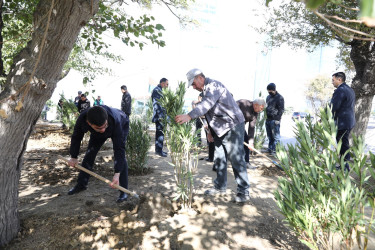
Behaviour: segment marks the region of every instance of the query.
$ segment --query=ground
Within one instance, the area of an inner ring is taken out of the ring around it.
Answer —
[[[119,193],[100,180],[91,177],[88,190],[68,197],[67,192],[75,183],[78,172],[73,168],[67,167],[62,161],[57,159],[58,154],[68,158],[69,135],[61,129],[48,132],[37,132],[30,138],[24,158],[24,167],[21,173],[19,196],[19,208],[21,223],[21,232],[5,249],[171,249],[307,249],[283,222],[283,217],[278,211],[273,194],[277,184],[277,178],[284,173],[261,156],[253,157],[251,161],[258,168],[248,170],[251,187],[251,201],[243,205],[233,203],[236,187],[232,171],[229,167],[227,194],[212,198],[203,196],[204,191],[212,186],[216,173],[212,171],[212,164],[200,159],[197,173],[194,175],[195,187],[193,210],[182,209],[173,199],[176,190],[170,158],[163,158],[153,154],[154,148],[150,147],[148,166],[153,170],[145,176],[129,176],[129,189],[139,194],[140,199],[133,197],[119,205],[115,201]],[[94,171],[107,179],[112,179],[113,167],[111,143],[104,145],[97,158]],[[200,153],[199,157],[207,157],[206,151]]]

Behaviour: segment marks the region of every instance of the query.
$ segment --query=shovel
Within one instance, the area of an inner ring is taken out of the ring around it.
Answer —
[[[77,163],[74,167],[85,172],[98,179],[102,181],[108,183],[106,184],[110,184],[113,183],[109,180],[87,169],[83,167],[78,164]],[[114,184],[113,187],[121,191],[131,195],[137,198],[139,198],[139,197],[136,193],[132,192],[127,189],[124,188],[116,184]],[[66,162],[67,164],[69,161],[69,160],[63,157],[58,155],[57,157],[62,160]]]
[[[264,157],[274,164],[277,167],[281,170],[283,170],[281,166],[280,167],[279,163],[273,160],[259,151],[254,148],[250,147],[250,145],[245,142],[244,141],[244,145],[248,147],[251,150]]]

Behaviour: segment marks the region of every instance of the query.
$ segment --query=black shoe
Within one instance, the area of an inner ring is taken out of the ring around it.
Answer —
[[[115,201],[118,203],[119,203],[123,202],[127,200],[128,196],[126,193],[121,192],[119,198]]]
[[[204,159],[206,160],[204,161],[213,162],[213,159],[211,159],[208,157]]]
[[[249,195],[241,194],[243,193],[238,193],[235,198],[235,202],[238,203],[243,203],[250,200],[250,196]]]
[[[87,189],[87,187],[80,185],[77,184],[76,186],[72,188],[68,191],[68,195],[72,195],[78,193]]]
[[[167,153],[162,151],[160,152],[155,152],[156,154],[162,157],[167,157]]]
[[[204,195],[213,196],[219,195],[221,194],[225,194],[226,192],[226,190],[220,190],[215,188],[211,188],[211,189],[205,191],[204,194]]]

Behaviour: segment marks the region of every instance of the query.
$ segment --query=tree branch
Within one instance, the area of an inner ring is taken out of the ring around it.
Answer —
[[[340,35],[347,38],[360,40],[367,41],[375,41],[375,36],[370,34],[352,29],[336,23],[328,19],[322,14],[314,10],[313,13],[315,14],[323,20],[335,31]],[[346,34],[338,29],[336,27],[349,32],[360,35],[364,36],[366,37],[357,37],[352,34],[350,35]]]

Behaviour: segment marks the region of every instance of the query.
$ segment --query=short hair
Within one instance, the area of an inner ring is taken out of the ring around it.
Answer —
[[[160,84],[169,80],[165,78],[163,78],[159,80],[161,81],[159,82]]]
[[[343,82],[347,81],[346,80],[346,76],[344,72],[338,72],[332,75],[332,76],[336,78],[340,78],[342,81]]]
[[[86,97],[86,95],[85,94],[81,94],[80,98],[81,97]]]
[[[122,85],[121,88],[121,89],[126,90],[127,90],[127,89],[126,85]]]
[[[257,104],[261,106],[264,106],[265,109],[267,106],[267,105],[264,99],[260,98],[258,98],[254,100],[253,103],[253,104]]]
[[[90,107],[87,113],[87,118],[86,120],[90,123],[97,126],[101,126],[105,124],[105,123],[108,119],[108,115],[106,110],[103,107],[99,106]]]

